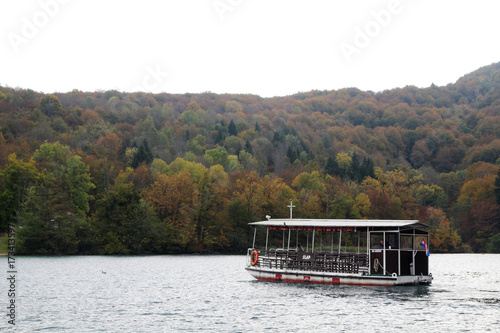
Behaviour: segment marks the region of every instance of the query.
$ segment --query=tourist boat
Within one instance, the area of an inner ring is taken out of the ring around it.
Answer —
[[[382,286],[429,284],[433,281],[432,275],[429,271],[429,252],[428,248],[429,240],[428,226],[416,220],[365,220],[343,219],[272,219],[267,215],[267,221],[248,223],[255,228],[252,248],[248,248],[246,269],[252,276],[261,281],[329,284],[368,285],[384,285]],[[265,242],[265,247],[255,247],[256,242]],[[258,229],[266,229],[265,236],[257,233]]]

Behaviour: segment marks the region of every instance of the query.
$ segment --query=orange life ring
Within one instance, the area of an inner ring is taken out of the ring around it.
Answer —
[[[251,254],[251,265],[254,266],[257,264],[259,255],[258,256],[258,252],[257,250],[253,250]]]

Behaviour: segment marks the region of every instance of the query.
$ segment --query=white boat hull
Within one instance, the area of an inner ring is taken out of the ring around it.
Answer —
[[[302,283],[325,284],[338,285],[342,284],[349,285],[362,285],[383,286],[406,285],[431,284],[432,280],[432,276],[419,276],[411,275],[407,276],[387,275],[368,275],[358,274],[336,273],[309,271],[296,271],[281,269],[266,268],[266,269],[250,266],[245,269],[255,278],[260,281],[273,282]]]

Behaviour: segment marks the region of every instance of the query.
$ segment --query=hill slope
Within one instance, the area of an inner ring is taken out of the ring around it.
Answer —
[[[155,94],[112,91],[57,93],[46,95],[29,90],[0,87],[0,166],[4,199],[9,197],[2,208],[2,229],[14,218],[20,223],[28,223],[28,214],[18,214],[6,205],[17,203],[17,211],[27,208],[19,203],[30,199],[28,194],[19,195],[19,185],[27,191],[33,186],[41,186],[37,177],[22,185],[13,175],[14,165],[24,170],[19,163],[31,160],[37,171],[47,176],[48,172],[38,156],[43,143],[52,144],[58,142],[85,164],[95,189],[88,189],[90,208],[81,215],[78,222],[101,233],[99,241],[89,241],[95,236],[75,236],[76,252],[150,252],[242,249],[236,238],[242,230],[236,216],[245,216],[244,221],[259,219],[266,214],[287,214],[283,207],[290,196],[298,201],[298,211],[305,217],[345,217],[420,218],[449,229],[450,236],[455,229],[474,250],[486,250],[495,234],[500,232],[498,203],[494,199],[493,184],[500,162],[500,62],[481,68],[446,86],[421,89],[411,86],[376,93],[350,88],[333,91],[312,91],[284,97],[264,98],[253,95],[212,94]],[[108,200],[124,199],[137,200],[137,208],[151,215],[151,226],[168,229],[152,248],[142,249],[127,237],[106,212]],[[158,175],[173,177],[170,182],[190,183],[194,190],[186,194],[188,210],[175,211],[152,199],[151,193],[167,180]],[[199,211],[204,190],[218,194],[212,203],[221,214]],[[458,239],[442,239],[435,246],[443,251],[459,249]],[[258,184],[253,199],[237,183]],[[283,203],[265,191],[273,183],[283,196]],[[216,183],[209,189],[200,188],[205,175]],[[394,211],[382,212],[389,202],[394,205]],[[173,239],[185,234],[185,239],[178,244]],[[132,184],[126,195],[123,184]],[[181,169],[189,170],[189,177],[182,174]],[[140,202],[147,202],[148,207],[142,207]],[[8,159],[15,152],[16,160]]]

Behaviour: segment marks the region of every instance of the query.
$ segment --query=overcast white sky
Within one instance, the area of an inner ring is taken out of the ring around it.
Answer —
[[[26,0],[22,1],[1,1],[0,18],[1,40],[0,85],[27,88],[48,93],[69,91],[76,89],[87,91],[116,89],[122,91],[142,91],[179,93],[211,91],[217,93],[251,93],[265,97],[290,95],[300,91],[333,90],[349,87],[378,91],[411,85],[422,87],[452,83],[462,76],[483,66],[500,61],[500,0],[459,1],[443,0],[316,0],[299,1],[291,0],[134,0]]]

